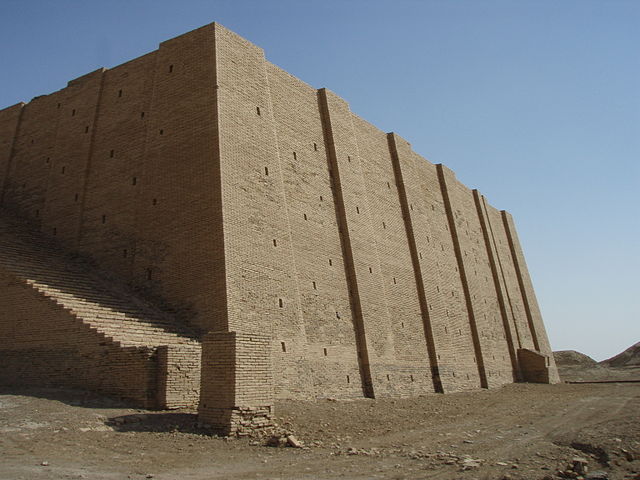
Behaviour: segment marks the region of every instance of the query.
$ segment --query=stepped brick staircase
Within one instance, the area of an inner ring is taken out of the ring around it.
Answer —
[[[179,324],[169,315],[138,298],[124,286],[102,275],[88,264],[63,252],[56,243],[24,227],[18,220],[0,211],[0,322],[0,374],[0,384],[33,384],[77,386],[123,397],[141,406],[157,408],[171,408],[196,406],[199,396],[201,347],[195,334]]]

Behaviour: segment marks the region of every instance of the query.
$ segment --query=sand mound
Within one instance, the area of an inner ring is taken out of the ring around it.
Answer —
[[[585,366],[592,366],[598,364],[595,360],[588,356],[582,353],[572,350],[566,350],[564,351],[559,351],[553,352],[556,363],[559,367],[566,366],[572,366],[576,365]]]
[[[599,365],[610,367],[640,366],[640,341],[627,349],[621,353],[613,357],[603,361]]]

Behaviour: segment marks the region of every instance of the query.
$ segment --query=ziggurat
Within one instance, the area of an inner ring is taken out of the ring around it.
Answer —
[[[1,384],[72,385],[123,397],[139,405],[161,408],[198,405],[202,421],[227,432],[268,424],[275,398],[407,396],[494,387],[517,381],[557,382],[559,377],[511,215],[493,208],[480,193],[461,184],[449,168],[423,160],[398,134],[384,133],[352,113],[345,101],[326,89],[316,90],[266,60],[262,49],[215,23],[162,43],[158,50],[111,69],[100,69],[69,82],[67,88],[0,111],[0,177],[2,212],[0,227],[0,378]]]

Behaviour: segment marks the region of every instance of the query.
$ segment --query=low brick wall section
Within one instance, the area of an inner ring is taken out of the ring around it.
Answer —
[[[199,408],[199,422],[222,434],[243,436],[253,430],[271,426],[274,412],[273,376],[270,349],[272,340],[267,335],[235,332],[212,332],[205,336],[202,343],[202,373],[201,394]]]
[[[551,363],[549,357],[545,355],[535,351],[527,349],[518,349],[518,358],[524,381],[534,383],[558,383],[554,374],[557,371],[551,367]]]
[[[43,345],[28,349],[0,350],[0,386],[65,386],[93,391],[120,398],[130,402],[134,405],[146,408],[155,408],[157,404],[154,385],[156,374],[156,364],[153,358],[153,352],[143,348],[134,348],[122,349],[107,345],[102,347],[57,345],[55,344],[48,348]]]
[[[159,356],[165,360],[158,361],[158,349],[142,346],[123,347],[86,325],[70,312],[15,277],[0,271],[0,336],[3,340],[0,350],[0,385],[67,386],[90,390],[122,398],[137,406],[150,408],[182,406],[196,406],[199,375],[180,372],[181,366],[189,366],[200,361],[199,347],[188,346],[166,349]],[[168,358],[171,366],[164,382],[167,394],[158,396],[159,368],[165,368]]]
[[[200,381],[201,347],[192,345],[172,345],[157,347],[158,375],[158,403],[160,408],[171,408],[192,407],[198,405],[200,389]]]

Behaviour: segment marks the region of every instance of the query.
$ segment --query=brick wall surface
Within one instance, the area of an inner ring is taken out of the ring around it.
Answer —
[[[271,338],[267,335],[254,333],[226,332],[211,332],[202,339],[202,373],[203,385],[198,412],[200,422],[209,427],[226,434],[241,434],[253,429],[271,426],[274,412],[273,372],[271,360]]]
[[[559,383],[560,379],[555,362],[552,349],[549,341],[528,270],[521,245],[519,241],[513,218],[509,213],[503,210],[501,212],[504,226],[511,250],[513,260],[517,275],[525,309],[534,343],[535,349],[547,357],[548,372],[547,374],[549,383]]]
[[[24,104],[20,103],[0,111],[0,202],[4,195],[11,177],[11,162],[15,155],[15,142],[18,135]]]
[[[558,383],[559,379],[557,374],[557,370],[554,363],[551,363],[551,357],[529,349],[518,349],[519,362],[521,366],[522,374],[525,381],[535,383]]]
[[[293,398],[404,395],[498,386],[521,378],[517,351],[523,348],[552,353],[511,216],[490,206],[482,195],[463,186],[448,168],[425,161],[400,136],[384,133],[352,113],[347,102],[325,89],[317,90],[265,60],[264,51],[220,25],[211,24],[162,43],[157,50],[109,70],[101,69],[74,80],[61,90],[0,111],[0,169],[3,207],[14,211],[68,248],[92,257],[99,267],[130,284],[203,334],[209,331],[265,334],[268,339],[274,395]],[[157,381],[177,404],[193,394],[193,379],[168,374]],[[159,356],[190,364],[194,357],[185,350],[167,348]],[[256,369],[250,357],[233,357],[234,368]]]
[[[273,361],[279,374],[276,379],[276,390],[285,394],[289,391],[295,397],[301,392],[308,394],[310,380],[302,363],[307,351],[304,340],[304,325],[301,312],[298,288],[305,287],[296,283],[289,215],[287,208],[283,170],[284,152],[280,155],[277,142],[274,111],[271,100],[266,66],[263,51],[226,29],[216,28],[218,120],[226,281],[227,309],[226,323],[219,328],[240,331],[262,332],[273,338]]]
[[[107,269],[128,280],[133,277],[133,261],[136,256],[137,210],[142,179],[142,171],[145,149],[145,136],[151,98],[156,54],[150,54],[104,72],[103,88],[92,151],[85,187],[81,194],[82,209],[81,228],[79,235],[79,249],[93,255],[96,260]]]
[[[156,407],[156,368],[151,349],[133,347],[121,348],[103,335],[83,324],[63,308],[38,294],[35,290],[5,272],[0,272],[0,299],[2,306],[0,313],[0,335],[3,340],[0,349],[0,383],[4,385],[63,385],[88,389],[125,398],[140,406]]]
[[[463,282],[469,318],[472,328],[472,336],[476,345],[476,357],[481,363],[480,370],[487,386],[497,386],[514,381],[513,370],[511,363],[509,347],[503,321],[500,314],[499,303],[487,254],[486,246],[472,191],[458,181],[453,174],[444,174],[451,210],[450,222],[453,231],[459,270],[464,277]]]
[[[423,316],[427,318],[433,345],[432,366],[437,374],[435,388],[446,392],[479,387],[480,383],[464,296],[445,204],[436,167],[415,154],[407,142],[396,136],[394,141],[398,157],[399,171],[403,179],[403,188],[406,193],[407,210],[416,245],[416,269],[424,289],[425,312]]]
[[[197,345],[164,345],[157,348],[157,377],[158,404],[168,408],[192,407],[198,405],[201,380],[201,347]]]
[[[301,390],[304,396],[361,396],[362,392],[348,286],[342,254],[342,249],[326,149],[316,90],[275,66],[267,64],[281,166],[281,175],[285,192],[298,299],[303,322],[302,339],[284,338],[279,334],[274,338],[277,362],[279,357],[291,358],[290,363],[299,370],[288,385],[289,393]],[[278,239],[276,243],[266,248],[281,248]]]
[[[374,265],[363,274],[375,275],[378,267],[382,279],[379,297],[384,301],[387,314],[386,334],[388,351],[385,355],[387,366],[382,380],[389,395],[413,395],[433,391],[429,354],[425,337],[422,312],[401,197],[396,181],[394,165],[387,135],[358,117],[353,117],[371,212],[371,227],[377,247],[379,266]]]
[[[518,345],[519,348],[535,349],[532,333],[526,315],[523,299],[508,240],[500,212],[485,201],[485,205],[489,227],[493,237],[500,277],[504,285],[506,306],[507,313],[512,317]]]

